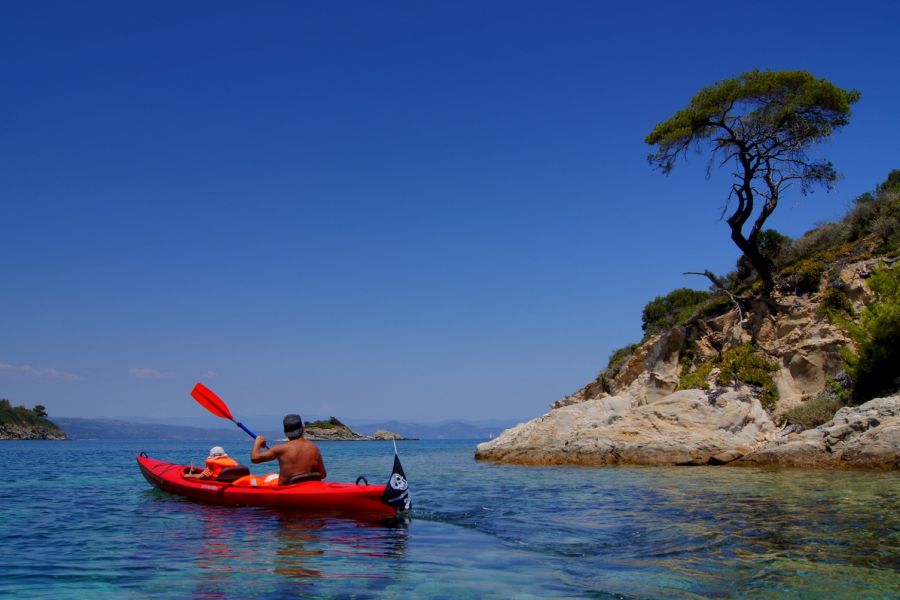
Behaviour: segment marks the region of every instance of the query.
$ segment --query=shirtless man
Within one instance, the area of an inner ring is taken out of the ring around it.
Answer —
[[[289,441],[262,452],[260,450],[265,444],[265,438],[261,436],[256,437],[251,453],[251,461],[255,464],[271,461],[277,459],[279,463],[279,485],[288,485],[291,478],[300,475],[315,473],[321,475],[320,479],[324,479],[327,473],[319,450],[315,444],[303,438],[304,428],[302,420],[298,414],[288,414],[283,421],[285,434]]]

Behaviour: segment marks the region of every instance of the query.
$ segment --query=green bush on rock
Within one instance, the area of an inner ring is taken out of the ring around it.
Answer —
[[[786,412],[784,416],[787,422],[801,426],[804,429],[811,429],[830,421],[834,415],[844,404],[840,399],[829,395],[823,395],[807,401],[800,405]]]
[[[611,390],[610,386],[612,381],[625,365],[628,359],[638,347],[638,344],[630,344],[611,352],[607,366],[598,376],[601,390],[609,393]]]
[[[778,398],[778,393],[771,374],[778,369],[777,365],[762,358],[751,343],[747,343],[727,351],[717,358],[699,364],[693,372],[682,371],[678,389],[709,389],[708,379],[714,368],[718,368],[717,383],[722,386],[735,385],[748,385],[760,390],[760,401],[763,407],[768,409],[773,407]]]
[[[761,390],[760,401],[764,408],[772,408],[778,398],[778,393],[772,378],[771,373],[778,369],[777,365],[762,358],[751,343],[747,343],[725,352],[719,360],[720,366],[718,381],[720,385],[743,384],[752,386]]]
[[[710,361],[699,365],[693,372],[683,369],[679,382],[678,390],[691,389],[701,389],[705,390],[709,389],[708,379],[713,367],[713,362]]]
[[[681,288],[673,291],[665,296],[657,297],[645,306],[642,313],[642,329],[649,335],[656,333],[674,325],[686,322],[700,306],[705,301],[709,298],[710,292],[695,290],[688,288]]]
[[[853,380],[853,401],[858,404],[883,395],[888,395],[900,388],[900,372],[898,368],[900,353],[900,266],[878,270],[869,279],[869,287],[876,293],[876,302],[870,306],[861,314],[860,325],[851,329],[851,333],[858,345],[858,354],[849,356],[849,365]]]
[[[827,380],[824,388],[815,398],[808,400],[786,412],[784,416],[786,422],[800,426],[804,429],[812,429],[833,419],[835,413],[842,407],[848,404],[850,400],[852,383],[848,373],[844,372]]]

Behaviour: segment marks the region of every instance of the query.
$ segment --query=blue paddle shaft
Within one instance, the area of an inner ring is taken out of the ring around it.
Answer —
[[[237,421],[232,419],[233,422],[240,428],[253,438],[255,439],[257,437],[255,433],[254,433],[240,422]],[[264,449],[269,447],[265,444],[263,444]]]
[[[237,426],[239,427],[254,439],[258,436],[254,433],[240,422],[234,421]]]

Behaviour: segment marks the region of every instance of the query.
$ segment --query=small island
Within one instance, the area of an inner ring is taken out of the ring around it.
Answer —
[[[379,429],[371,436],[366,436],[355,432],[348,426],[333,416],[326,420],[319,420],[305,423],[305,438],[315,441],[368,441],[391,440],[404,440],[409,439],[387,430]]]
[[[68,438],[65,432],[47,418],[46,408],[42,405],[37,405],[30,409],[23,406],[13,406],[9,400],[0,398],[0,440],[67,440]]]

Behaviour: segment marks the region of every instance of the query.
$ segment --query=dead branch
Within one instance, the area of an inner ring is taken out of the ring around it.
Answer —
[[[705,276],[710,280],[717,291],[720,291],[728,296],[738,311],[739,318],[739,322],[744,322],[744,316],[740,304],[734,294],[726,288],[722,281],[715,274],[708,270],[704,270],[704,272],[685,272],[684,275],[694,275]]]

